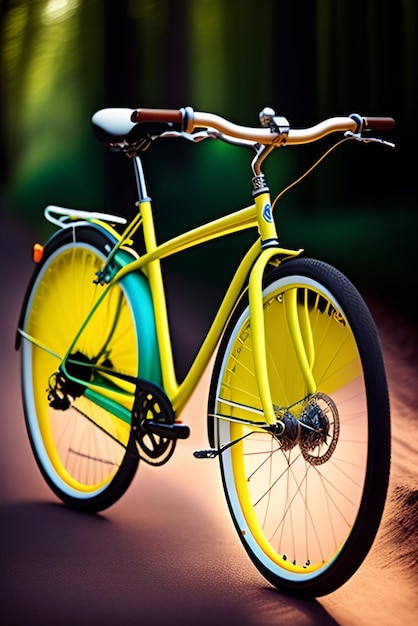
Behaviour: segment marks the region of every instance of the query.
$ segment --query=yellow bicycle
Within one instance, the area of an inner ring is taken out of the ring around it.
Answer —
[[[390,129],[392,118],[334,117],[307,129],[290,129],[288,121],[267,107],[260,113],[260,127],[242,127],[214,114],[198,112],[189,107],[177,110],[117,108],[98,111],[91,120],[97,137],[111,149],[125,152],[133,161],[139,197],[138,211],[129,223],[119,216],[48,206],[44,215],[59,228],[44,245],[34,244],[35,269],[25,297],[15,344],[21,348],[23,401],[27,428],[36,461],[49,487],[69,506],[86,511],[100,511],[116,502],[130,485],[141,459],[155,466],[166,462],[173,453],[177,440],[189,437],[189,427],[180,421],[181,413],[210,360],[216,351],[208,402],[208,448],[194,452],[197,458],[218,458],[227,502],[239,537],[256,567],[272,584],[285,591],[307,596],[319,596],[340,587],[362,563],[375,537],[384,507],[390,468],[390,413],[385,370],[376,328],[366,304],[349,280],[328,264],[301,256],[302,251],[283,248],[279,245],[269,188],[261,169],[265,158],[280,146],[304,144],[338,132],[338,141],[384,141],[370,136],[370,131]],[[181,138],[196,142],[211,138],[252,149],[253,204],[159,243],[140,154],[158,138]],[[254,242],[241,260],[211,326],[185,378],[178,384],[173,356],[161,261],[193,246],[247,229],[254,230]]]

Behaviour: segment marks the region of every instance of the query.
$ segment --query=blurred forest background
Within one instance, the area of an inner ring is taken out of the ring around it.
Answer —
[[[394,116],[397,128],[384,137],[397,143],[396,150],[349,141],[284,198],[276,211],[282,245],[304,247],[309,254],[334,263],[362,288],[413,316],[410,294],[417,288],[417,121],[418,2],[414,0],[293,0],[2,0],[1,5],[1,214],[3,229],[8,219],[18,220],[32,228],[35,236],[47,236],[42,209],[49,204],[133,214],[135,197],[132,163],[122,155],[108,154],[91,134],[90,117],[97,110],[108,106],[192,108],[214,112],[241,124],[258,125],[258,112],[267,105],[288,118],[293,127],[309,126],[329,116],[355,113]],[[198,145],[168,140],[155,143],[144,156],[150,191],[156,205],[160,238],[251,203],[249,153],[211,141]],[[189,253],[174,263],[174,274],[207,286],[223,288],[229,280],[242,244],[228,241]],[[306,148],[290,147],[276,151],[266,169],[273,194],[296,178],[330,145],[324,141]],[[223,283],[216,283],[213,268],[223,269]],[[222,190],[225,201],[221,207],[216,203],[215,190]]]

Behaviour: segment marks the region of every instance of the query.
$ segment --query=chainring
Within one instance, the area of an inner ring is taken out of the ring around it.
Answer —
[[[175,440],[163,436],[149,431],[142,425],[145,420],[151,420],[165,424],[174,424],[174,414],[170,402],[163,392],[153,386],[152,390],[138,389],[133,410],[133,421],[136,438],[137,447],[140,458],[150,465],[157,466],[162,465],[168,461],[174,452],[176,444]]]

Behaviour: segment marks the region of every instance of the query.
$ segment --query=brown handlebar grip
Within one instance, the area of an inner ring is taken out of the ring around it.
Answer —
[[[163,109],[138,109],[132,113],[131,120],[134,122],[170,122],[180,124],[182,123],[183,114],[181,110]]]
[[[364,117],[364,128],[372,130],[388,130],[392,129],[395,125],[395,119],[388,117]]]

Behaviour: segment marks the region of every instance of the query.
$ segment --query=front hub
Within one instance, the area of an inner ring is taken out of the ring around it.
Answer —
[[[324,393],[317,392],[304,401],[303,411],[290,411],[291,407],[283,412],[278,424],[280,431],[275,425],[275,435],[280,443],[282,450],[288,451],[298,445],[305,460],[314,465],[322,464],[328,461],[334,451],[338,441],[340,427],[337,407],[332,399]]]

